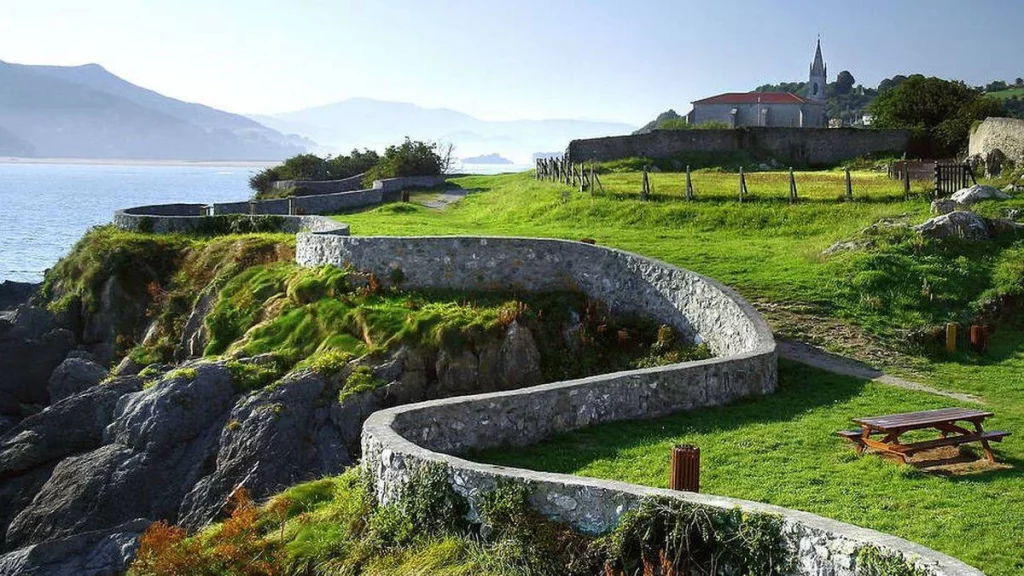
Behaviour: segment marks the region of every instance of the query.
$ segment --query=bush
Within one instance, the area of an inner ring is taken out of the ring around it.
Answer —
[[[372,183],[373,180],[399,177],[440,175],[446,173],[451,167],[453,160],[452,154],[453,150],[450,145],[442,146],[436,143],[428,143],[421,141],[413,141],[406,137],[405,141],[397,146],[393,145],[388,147],[378,163],[369,171],[364,179],[365,184]]]

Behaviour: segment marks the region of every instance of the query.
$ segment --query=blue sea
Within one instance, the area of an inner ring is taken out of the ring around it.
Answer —
[[[121,165],[0,163],[0,280],[40,281],[45,270],[57,262],[90,227],[110,222],[115,210],[131,206],[177,202],[218,202],[243,200],[249,197],[248,178],[261,168],[257,166],[163,165],[159,166]],[[466,165],[464,172],[489,173],[524,170],[530,167],[511,165]]]

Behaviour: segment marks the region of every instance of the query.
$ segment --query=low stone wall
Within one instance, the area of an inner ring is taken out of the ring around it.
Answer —
[[[1002,151],[1008,159],[1018,164],[1024,163],[1024,120],[1011,118],[988,118],[978,125],[971,131],[969,143],[969,154],[985,156],[993,150],[998,149]]]
[[[670,158],[691,153],[730,153],[740,151],[750,152],[754,157],[765,161],[772,159],[785,164],[820,166],[834,165],[853,158],[879,153],[903,153],[910,144],[910,132],[901,130],[888,130],[764,127],[746,127],[735,129],[707,130],[657,130],[643,134],[576,140],[571,141],[567,151],[571,162],[607,161],[630,157]]]
[[[398,192],[408,187],[429,187],[442,185],[449,176],[429,176],[425,177],[405,177],[373,181],[373,188],[330,194],[311,195],[269,200],[206,204],[169,204],[134,207],[115,212],[114,224],[122,229],[158,233],[179,233],[200,232],[218,229],[220,222],[214,218],[235,215],[277,216],[281,218],[279,228],[280,232],[295,232],[306,231],[338,235],[348,235],[348,226],[327,218],[314,215],[339,212],[378,205],[390,199],[397,199]]]
[[[783,518],[788,546],[799,562],[797,574],[854,576],[857,551],[868,544],[901,555],[938,575],[977,576],[982,573],[954,559],[905,540],[793,510],[729,498],[648,488],[624,483],[480,464],[457,457],[473,449],[531,444],[555,433],[609,421],[656,417],[677,411],[715,405],[774,391],[777,380],[775,343],[770,331],[755,311],[731,290],[708,278],[633,254],[569,241],[509,238],[348,238],[299,234],[296,258],[301,265],[349,264],[374,273],[385,282],[400,268],[403,287],[422,288],[547,290],[574,288],[607,302],[613,310],[647,314],[709,344],[716,355],[714,359],[611,374],[505,392],[438,400],[376,412],[364,423],[362,439],[363,465],[370,474],[377,497],[385,503],[394,498],[415,468],[433,464],[446,466],[452,487],[467,498],[475,511],[481,497],[503,482],[519,482],[530,488],[530,504],[541,513],[588,533],[607,532],[645,497],[667,497],[715,507],[776,514]]]
[[[293,188],[301,189],[304,195],[331,194],[359,190],[363,188],[362,180],[365,176],[365,172],[357,175],[342,179],[321,181],[311,180],[287,180],[277,181],[272,184],[272,188],[276,190],[285,190]]]
[[[142,207],[120,210],[115,213],[113,220],[114,225],[123,230],[150,233],[199,233],[220,232],[231,230],[232,218],[246,218],[247,214],[230,214],[211,216],[199,215],[201,209],[205,210],[207,206],[196,204],[182,204],[173,209],[166,205],[155,207]],[[274,231],[288,233],[310,232],[316,234],[349,235],[349,226],[328,217],[313,215],[298,216],[280,215],[259,215],[255,218],[270,218],[274,220],[259,222],[260,227],[270,226]]]

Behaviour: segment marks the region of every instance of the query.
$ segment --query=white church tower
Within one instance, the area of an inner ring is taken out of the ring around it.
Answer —
[[[825,104],[827,100],[827,96],[825,92],[827,83],[827,70],[821,53],[820,38],[818,38],[814,60],[810,66],[809,81],[807,92],[807,99],[812,102],[816,103]]]

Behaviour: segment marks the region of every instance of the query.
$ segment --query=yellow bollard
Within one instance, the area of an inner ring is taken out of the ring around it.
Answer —
[[[956,352],[957,324],[951,323],[946,324],[946,346],[947,352],[952,353]]]

